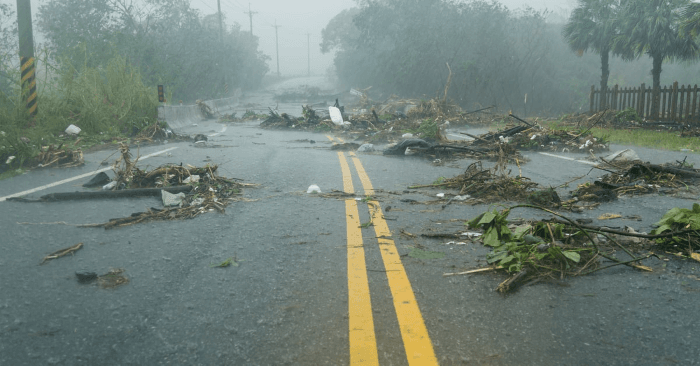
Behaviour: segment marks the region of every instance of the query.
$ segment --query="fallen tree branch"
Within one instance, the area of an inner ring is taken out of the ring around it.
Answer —
[[[18,197],[7,199],[22,202],[51,202],[71,200],[92,199],[120,198],[152,196],[156,197],[161,195],[161,191],[164,190],[170,193],[175,193],[188,192],[192,190],[192,185],[183,185],[181,186],[173,186],[158,188],[146,188],[130,189],[111,191],[90,191],[62,192],[47,194],[35,200]]]

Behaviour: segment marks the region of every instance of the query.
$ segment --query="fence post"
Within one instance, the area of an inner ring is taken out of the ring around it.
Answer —
[[[692,97],[692,103],[690,115],[690,119],[694,122],[697,116],[696,108],[696,104],[698,88],[697,84],[695,84],[693,88]]]
[[[678,83],[676,80],[673,84],[670,97],[669,98],[670,105],[669,112],[669,120],[674,120],[676,116],[677,107],[678,87]]]
[[[642,118],[645,118],[645,112],[644,114],[645,108],[645,83],[642,83],[640,88],[638,102],[637,111],[638,115]]]
[[[589,114],[593,114],[597,111],[594,111],[594,107],[595,91],[595,85],[593,85],[590,92],[589,97],[590,104],[589,109]]]
[[[617,110],[617,106],[618,92],[619,87],[618,84],[616,84],[613,89],[611,101],[610,105],[613,110]]]

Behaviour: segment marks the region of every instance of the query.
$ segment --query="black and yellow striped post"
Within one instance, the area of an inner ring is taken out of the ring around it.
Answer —
[[[35,116],[37,112],[37,95],[35,75],[35,61],[33,43],[33,37],[30,0],[17,0],[18,31],[19,33],[19,52],[21,63],[21,76],[22,96],[28,111],[31,116]]]
[[[37,112],[37,93],[35,75],[35,61],[34,57],[21,57],[21,79],[23,100],[25,101],[27,110],[31,116],[35,116]]]

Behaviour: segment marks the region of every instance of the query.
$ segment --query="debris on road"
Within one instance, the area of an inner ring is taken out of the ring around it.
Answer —
[[[111,181],[110,177],[104,172],[100,172],[92,178],[87,182],[82,185],[84,187],[92,187],[103,186]]]
[[[105,274],[97,277],[98,283],[101,288],[106,289],[114,288],[125,284],[129,283],[129,278],[128,278],[122,274],[126,271],[123,269],[120,268],[116,269],[112,269]]]
[[[75,150],[70,150],[63,147],[63,144],[56,146],[52,144],[48,146],[42,146],[38,155],[34,159],[32,166],[43,168],[50,167],[58,167],[60,168],[82,166],[84,163],[83,151],[79,148]]]
[[[481,161],[477,161],[469,165],[465,172],[452,178],[445,178],[439,179],[431,184],[410,186],[409,189],[424,188],[451,188],[457,191],[455,196],[461,196],[458,201],[471,203],[471,204],[496,202],[501,201],[520,201],[524,202],[535,192],[534,189],[539,185],[522,176],[511,177],[503,172],[499,172],[499,164],[491,170],[483,168]],[[550,204],[555,205],[555,202],[549,202]]]
[[[355,143],[339,143],[337,144],[333,144],[330,149],[336,151],[352,151],[357,150],[360,146],[359,144]]]
[[[309,186],[307,190],[307,194],[318,194],[322,193],[320,188],[318,185],[314,184],[313,184]]]
[[[97,280],[98,276],[97,273],[88,271],[76,271],[75,274],[79,283],[87,284]]]
[[[224,268],[232,266],[239,266],[239,260],[236,259],[236,256],[233,257],[230,257],[218,264],[212,264],[211,263],[210,268]]]
[[[660,221],[655,224],[657,228],[650,233],[653,235],[666,235],[656,239],[656,243],[665,250],[675,252],[682,251],[686,251],[687,255],[697,259],[693,254],[700,250],[700,204],[696,203],[689,209],[676,207],[671,209],[664,215]]]
[[[40,264],[44,264],[46,262],[50,260],[59,258],[69,254],[73,255],[75,252],[83,247],[83,243],[82,242],[77,244],[70,247],[59,250],[45,256]]]

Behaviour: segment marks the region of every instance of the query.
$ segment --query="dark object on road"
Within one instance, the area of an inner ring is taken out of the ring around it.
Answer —
[[[331,150],[344,151],[356,150],[358,149],[360,145],[356,143],[342,143],[340,144],[336,144],[332,145]]]
[[[559,196],[556,191],[552,188],[536,191],[532,193],[528,196],[527,201],[532,204],[545,207],[557,207],[561,205],[561,200]]]
[[[97,273],[88,271],[76,271],[75,274],[79,283],[81,283],[85,284],[90,283],[97,279],[98,277]]]
[[[194,142],[196,143],[202,141],[208,141],[208,137],[206,135],[202,134],[198,134],[194,136]]]
[[[83,243],[78,243],[76,245],[56,251],[44,257],[41,263],[39,264],[44,264],[46,261],[59,258],[69,254],[72,254],[83,247]]]
[[[112,191],[62,192],[53,193],[42,196],[37,200],[33,200],[15,197],[7,200],[23,202],[51,202],[71,200],[94,199],[121,198],[141,197],[152,196],[156,197],[161,195],[161,191],[165,190],[171,193],[189,192],[193,189],[191,185],[183,185],[181,186],[173,186],[158,188],[141,188]]]
[[[205,120],[206,119],[210,119],[214,118],[214,115],[210,107],[202,100],[197,100],[196,103],[199,108],[201,113]]]
[[[128,283],[129,279],[123,275],[125,269],[112,269],[107,273],[98,277],[98,282],[101,288],[114,288]]]
[[[405,155],[406,149],[412,147],[429,148],[433,146],[433,145],[424,140],[420,139],[407,139],[400,142],[395,145],[384,150],[383,153],[385,155]]]
[[[101,172],[96,175],[89,181],[87,183],[83,184],[83,187],[91,187],[102,186],[110,182],[111,180],[109,176],[104,172]]]

